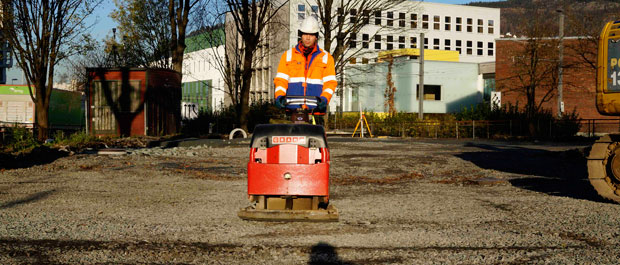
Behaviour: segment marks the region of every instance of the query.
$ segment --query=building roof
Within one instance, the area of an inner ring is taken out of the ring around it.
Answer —
[[[210,30],[203,30],[194,32],[187,37],[185,41],[186,47],[184,53],[188,53],[209,48],[216,47],[225,44],[225,32],[222,26],[217,28]]]

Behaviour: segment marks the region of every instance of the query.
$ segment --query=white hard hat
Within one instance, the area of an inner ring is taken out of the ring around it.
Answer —
[[[299,31],[303,33],[310,34],[318,34],[319,32],[319,24],[316,18],[312,16],[307,16],[302,22]]]

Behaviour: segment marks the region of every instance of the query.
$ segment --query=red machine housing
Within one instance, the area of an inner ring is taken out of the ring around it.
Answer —
[[[248,165],[248,196],[257,195],[282,196],[317,196],[324,197],[326,203],[329,196],[329,173],[330,159],[329,150],[327,146],[323,127],[314,125],[288,124],[275,124],[271,125],[260,125],[256,127],[251,145],[250,158]]]

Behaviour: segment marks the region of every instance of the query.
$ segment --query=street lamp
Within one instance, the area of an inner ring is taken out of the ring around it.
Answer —
[[[564,110],[563,95],[562,87],[563,79],[563,49],[564,27],[564,14],[562,8],[555,11],[559,13],[559,53],[558,76],[558,118],[562,118],[562,114]]]

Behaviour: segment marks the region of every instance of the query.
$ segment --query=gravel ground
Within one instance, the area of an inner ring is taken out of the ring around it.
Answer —
[[[620,257],[620,205],[601,200],[586,180],[585,146],[573,144],[515,143],[487,141],[372,139],[330,138],[331,156],[331,203],[339,209],[341,221],[333,223],[250,222],[239,219],[235,212],[248,205],[246,194],[246,165],[249,152],[247,140],[189,147],[133,149],[122,155],[76,154],[60,158],[50,163],[24,168],[0,171],[0,264],[30,264],[34,263],[75,264],[103,263],[126,264],[144,263],[153,264],[512,264],[535,263],[562,264],[618,264]]]

